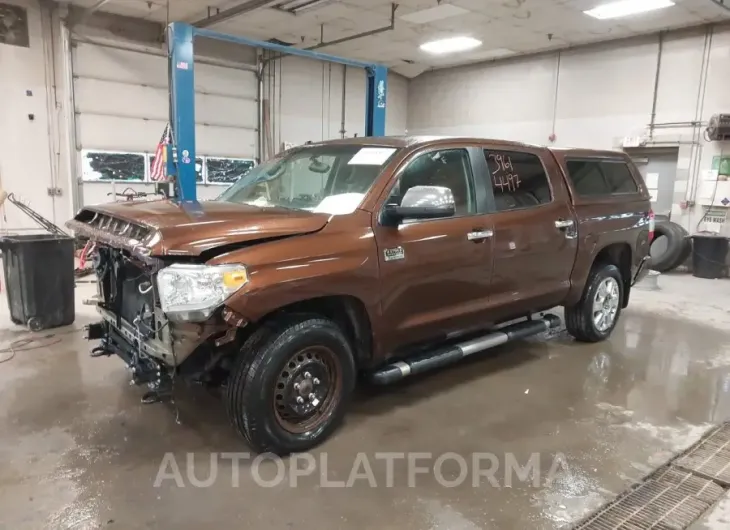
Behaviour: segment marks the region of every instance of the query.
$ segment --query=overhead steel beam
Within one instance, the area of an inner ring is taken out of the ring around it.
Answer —
[[[389,31],[395,29],[395,13],[399,4],[391,4],[391,20],[389,25],[359,33],[338,39],[331,41],[321,42],[316,45],[305,48],[307,50],[315,50],[324,47],[339,44]]]
[[[301,48],[301,50],[310,51],[324,47],[339,44],[374,35],[395,29],[395,14],[399,4],[391,4],[391,21],[389,25],[359,33],[331,41],[323,41],[315,45],[305,48]],[[280,59],[286,54],[292,53],[288,51],[285,53],[280,54],[267,58],[264,62],[266,65],[268,62]],[[293,45],[289,50],[294,49]]]
[[[320,52],[258,40],[235,35],[223,34],[212,30],[195,28],[194,33],[195,37],[203,37],[238,44],[255,48],[267,49],[287,55],[293,55],[318,60],[337,63],[362,68],[371,69],[374,65],[373,63],[345,58]],[[178,26],[183,23],[172,23]]]
[[[248,0],[246,1],[219,12],[214,15],[206,17],[190,23],[193,26],[199,28],[205,28],[233,18],[238,16],[255,10],[275,2],[277,0]]]
[[[335,0],[279,0],[274,8],[283,12],[288,13],[293,15],[297,15],[304,11],[307,11],[313,8],[318,8],[333,2]],[[291,7],[286,7],[291,4],[298,4]]]
[[[730,2],[726,2],[726,0],[709,0],[711,1],[718,6],[728,11],[730,11]]]
[[[69,15],[66,22],[68,28],[71,29],[77,25],[84,22],[85,20],[95,12],[111,1],[112,0],[99,0],[94,4],[88,8],[78,9],[74,9]]]

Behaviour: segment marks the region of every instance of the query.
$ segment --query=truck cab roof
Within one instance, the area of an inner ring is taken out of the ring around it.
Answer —
[[[306,145],[356,145],[401,148],[413,148],[427,146],[437,146],[443,144],[472,144],[476,143],[521,148],[546,149],[563,156],[613,158],[623,158],[627,157],[626,153],[616,150],[594,149],[575,147],[555,147],[494,138],[484,138],[468,136],[413,135],[407,136],[361,137],[338,139],[312,143]]]

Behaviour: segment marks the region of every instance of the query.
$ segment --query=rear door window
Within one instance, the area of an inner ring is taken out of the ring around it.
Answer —
[[[600,166],[609,185],[610,190],[612,194],[633,193],[638,191],[636,183],[634,180],[627,163],[620,161],[601,161]]]
[[[575,159],[567,161],[568,176],[576,193],[581,196],[602,196],[618,194],[636,193],[638,189],[628,165],[625,161],[612,160],[583,159],[579,160]]]
[[[491,187],[493,191],[497,211],[507,211],[535,207],[552,202],[552,195],[546,171],[539,157],[533,154],[513,151],[484,150],[487,162]]]

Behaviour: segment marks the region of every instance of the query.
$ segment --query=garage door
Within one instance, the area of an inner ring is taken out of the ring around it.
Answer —
[[[163,133],[169,113],[167,73],[168,66],[166,57],[138,51],[81,42],[75,42],[73,49],[73,70],[76,138],[81,176],[79,198],[81,205],[108,202],[113,189],[119,193],[126,188],[151,191],[149,171],[155,149]],[[252,166],[255,153],[257,117],[257,80],[253,71],[195,62],[196,141],[199,197],[206,198],[217,196],[225,185]]]

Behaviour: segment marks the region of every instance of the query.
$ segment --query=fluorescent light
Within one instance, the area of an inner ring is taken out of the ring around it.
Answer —
[[[621,0],[601,5],[595,8],[584,12],[586,14],[595,18],[603,20],[628,16],[647,12],[670,7],[675,5],[674,0]]]
[[[470,50],[481,46],[482,42],[471,37],[460,36],[432,41],[425,43],[420,46],[420,49],[428,53],[440,55],[464,51]]]

